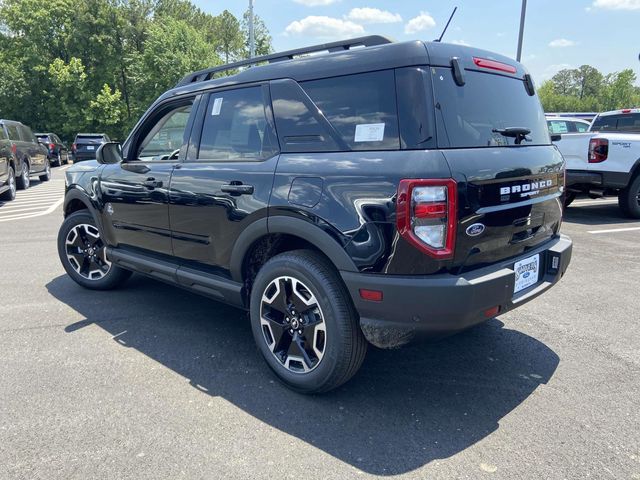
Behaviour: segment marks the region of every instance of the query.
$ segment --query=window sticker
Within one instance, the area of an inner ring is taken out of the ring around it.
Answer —
[[[220,115],[223,99],[224,98],[220,97],[214,99],[211,115],[215,116]]]
[[[372,124],[360,124],[356,125],[354,140],[354,142],[372,142],[381,141],[384,139],[384,135],[385,123],[376,123]]]

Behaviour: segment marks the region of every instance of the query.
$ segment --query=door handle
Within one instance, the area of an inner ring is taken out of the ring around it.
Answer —
[[[161,181],[156,181],[154,177],[149,177],[143,182],[143,186],[144,186],[150,189],[159,188],[163,187],[163,182]]]
[[[233,182],[230,184],[225,184],[221,186],[221,191],[225,193],[229,193],[235,195],[253,194],[255,188],[251,185],[246,185],[239,182]]]

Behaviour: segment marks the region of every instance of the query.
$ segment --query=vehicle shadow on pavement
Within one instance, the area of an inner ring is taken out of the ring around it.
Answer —
[[[213,301],[134,274],[123,289],[109,292],[86,291],[64,276],[57,277],[46,286],[50,294],[82,315],[86,319],[66,326],[65,331],[71,334],[85,327],[104,329],[113,339],[104,338],[136,350],[188,379],[192,387],[209,395],[222,397],[266,424],[292,435],[365,472],[378,475],[393,475],[411,471],[437,459],[449,457],[469,447],[499,428],[499,421],[551,378],[559,362],[558,356],[543,343],[518,331],[508,329],[496,319],[459,335],[435,342],[412,345],[392,352],[370,348],[363,367],[353,380],[335,391],[321,396],[303,396],[289,390],[278,382],[260,357],[254,343],[246,313]]]
[[[614,224],[639,224],[640,222],[624,215],[617,204],[605,204],[599,205],[569,206],[564,213],[564,221],[569,223],[586,225],[603,226]]]

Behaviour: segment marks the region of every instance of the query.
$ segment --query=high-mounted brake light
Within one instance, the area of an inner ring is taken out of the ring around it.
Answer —
[[[608,157],[608,140],[603,138],[592,138],[589,143],[588,158],[588,163],[599,163],[605,161]]]
[[[456,205],[457,185],[454,179],[404,179],[399,182],[397,201],[397,229],[403,238],[423,252],[435,258],[442,259],[452,258],[454,251],[456,228]]]
[[[476,66],[482,68],[495,70],[515,74],[517,70],[516,67],[508,64],[492,60],[477,57],[473,57],[473,61]]]
[[[622,108],[621,113],[626,114],[631,113],[632,110],[630,109],[623,109]]]

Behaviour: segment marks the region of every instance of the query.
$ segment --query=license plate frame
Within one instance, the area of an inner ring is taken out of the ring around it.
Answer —
[[[540,258],[540,254],[536,254],[514,263],[513,269],[515,274],[514,285],[514,295],[538,283],[540,275],[540,269],[541,265]]]

